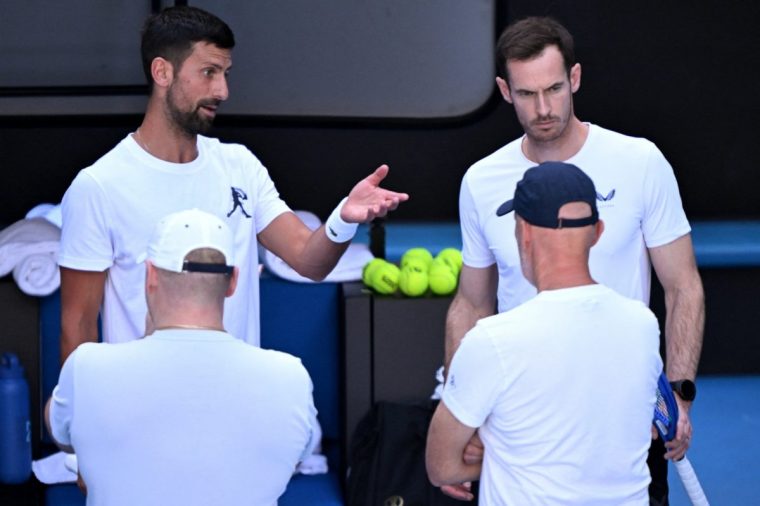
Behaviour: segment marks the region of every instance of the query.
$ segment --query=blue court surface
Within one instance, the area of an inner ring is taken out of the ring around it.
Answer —
[[[704,376],[698,378],[698,396],[691,411],[691,416],[694,429],[693,441],[688,456],[712,506],[730,505],[739,506],[760,504],[760,467],[757,460],[760,455],[760,376]],[[672,506],[687,506],[691,504],[686,495],[675,468],[671,465],[669,469],[670,501]]]

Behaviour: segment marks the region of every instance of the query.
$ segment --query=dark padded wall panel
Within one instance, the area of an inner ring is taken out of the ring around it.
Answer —
[[[760,143],[756,142],[760,100],[754,90],[760,67],[754,64],[760,49],[755,23],[760,17],[760,2],[670,2],[638,1],[616,2],[524,1],[501,2],[501,22],[528,14],[553,14],[566,23],[576,36],[578,56],[583,66],[583,83],[576,97],[576,110],[582,119],[630,134],[646,136],[657,143],[675,167],[687,212],[692,219],[760,218],[760,205],[756,196],[760,183]],[[249,145],[269,168],[281,192],[292,206],[312,210],[324,219],[354,181],[384,161],[391,165],[390,185],[412,193],[412,199],[392,218],[398,220],[457,220],[457,197],[461,176],[469,165],[521,133],[510,108],[495,96],[487,105],[472,116],[455,121],[394,121],[348,122],[331,119],[283,120],[252,117],[221,117],[213,134]],[[73,176],[139,124],[139,116],[83,117],[71,118],[0,117],[0,224],[12,223],[38,202],[59,200]]]

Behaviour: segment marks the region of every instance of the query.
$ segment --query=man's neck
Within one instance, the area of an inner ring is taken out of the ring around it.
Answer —
[[[198,155],[197,140],[197,135],[188,135],[171,122],[163,110],[159,110],[159,105],[151,101],[142,123],[133,136],[142,149],[155,157],[168,162],[177,163],[187,163],[196,159]]]
[[[179,329],[198,330],[209,330],[224,331],[224,326],[220,315],[212,314],[204,314],[201,309],[200,313],[192,316],[188,314],[181,315],[177,314],[171,315],[165,315],[157,319],[154,323],[155,330]]]
[[[567,126],[560,137],[551,141],[539,142],[526,135],[523,139],[522,148],[523,154],[530,160],[536,163],[542,163],[548,161],[566,161],[580,151],[584,144],[588,136],[589,126],[572,116]]]

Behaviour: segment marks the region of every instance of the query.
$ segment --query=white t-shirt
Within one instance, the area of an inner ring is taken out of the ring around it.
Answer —
[[[87,343],[80,346],[66,359],[50,408],[53,438],[76,449],[79,468],[88,488],[87,504],[112,506],[244,504],[273,505],[284,491],[299,461],[311,452],[316,411],[313,403],[311,379],[299,359],[288,354],[254,347],[224,332],[195,330],[162,330],[142,340],[114,345]]]
[[[643,303],[625,298],[601,284],[544,292],[513,310],[480,320],[463,340],[452,361],[442,400],[459,422],[479,430],[485,449],[481,480],[480,505],[649,505],[647,488],[651,477],[646,463],[650,440],[657,381],[663,365],[659,354],[659,333],[657,319]]]
[[[672,168],[654,144],[644,139],[625,136],[591,124],[586,142],[578,153],[566,161],[579,167],[593,180],[598,193],[597,204],[601,218],[605,223],[605,230],[599,242],[591,249],[590,264],[592,278],[628,297],[648,303],[651,278],[650,262],[647,249],[667,244],[691,231],[684,212]],[[463,260],[466,265],[477,268],[487,267],[497,263],[499,275],[498,296],[499,311],[506,311],[533,297],[537,291],[522,275],[516,241],[514,237],[514,213],[497,218],[496,210],[503,202],[512,198],[516,185],[526,170],[537,164],[526,158],[521,148],[522,138],[514,141],[473,165],[465,175],[461,186],[459,206],[463,245]]]
[[[227,223],[235,234],[235,264],[241,269],[236,293],[225,301],[224,325],[230,333],[254,345],[259,345],[259,300],[258,255],[256,237],[276,217],[289,209],[281,199],[265,168],[253,154],[242,145],[221,143],[216,139],[198,136],[198,157],[191,162],[180,164],[162,161],[145,152],[130,134],[108,153],[77,175],[63,198],[63,223],[59,264],[64,267],[87,271],[108,271],[102,311],[102,327],[104,342],[130,341],[144,335],[147,308],[144,293],[144,264],[137,261],[145,251],[155,224],[169,213],[196,208],[212,213]]]

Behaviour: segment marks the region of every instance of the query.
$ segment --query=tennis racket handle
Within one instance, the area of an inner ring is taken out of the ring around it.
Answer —
[[[688,459],[685,457],[679,461],[673,461],[688,496],[694,506],[710,506],[701,485],[691,464]]]

